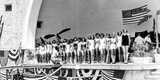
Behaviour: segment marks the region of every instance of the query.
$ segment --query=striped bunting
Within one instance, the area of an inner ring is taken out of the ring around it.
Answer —
[[[148,14],[150,13],[149,12],[152,10],[148,9],[148,6],[147,8],[148,5],[145,5],[137,8],[136,8],[128,10],[122,10],[123,26],[124,25],[131,24],[135,24],[139,25],[146,21],[153,16]]]
[[[124,73],[124,71],[118,70],[102,70],[101,73],[102,78],[101,76],[102,80],[122,80]]]
[[[9,50],[8,53],[9,51],[9,56],[8,54],[9,59],[14,60],[12,61],[17,61],[19,57],[19,51],[17,50]]]

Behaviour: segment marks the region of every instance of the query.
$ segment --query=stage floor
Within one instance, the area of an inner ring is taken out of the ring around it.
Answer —
[[[127,64],[119,64],[121,63],[115,64],[105,64],[101,63],[103,64],[68,64],[62,65],[62,68],[71,69],[106,69],[121,70],[149,70],[156,69],[160,69],[160,64],[153,63],[143,64],[135,64],[131,63]]]

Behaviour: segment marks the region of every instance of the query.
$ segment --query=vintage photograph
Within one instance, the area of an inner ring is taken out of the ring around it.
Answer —
[[[0,80],[160,80],[160,0],[0,0]]]

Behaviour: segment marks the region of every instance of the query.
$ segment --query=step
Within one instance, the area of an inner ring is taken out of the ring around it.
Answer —
[[[144,79],[147,80],[160,80],[158,79]]]
[[[159,71],[155,71],[150,73],[152,74],[150,75],[159,75],[160,77],[160,72]]]
[[[156,80],[160,80],[160,75],[145,75],[145,79]]]
[[[149,73],[151,73],[151,75],[160,75],[160,70],[153,70]]]

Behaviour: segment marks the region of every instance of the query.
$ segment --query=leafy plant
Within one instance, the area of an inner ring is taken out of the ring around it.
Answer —
[[[143,44],[134,44],[132,48],[134,51],[135,52],[131,53],[131,57],[151,57],[153,55],[149,52],[150,50],[149,49],[149,45]]]

